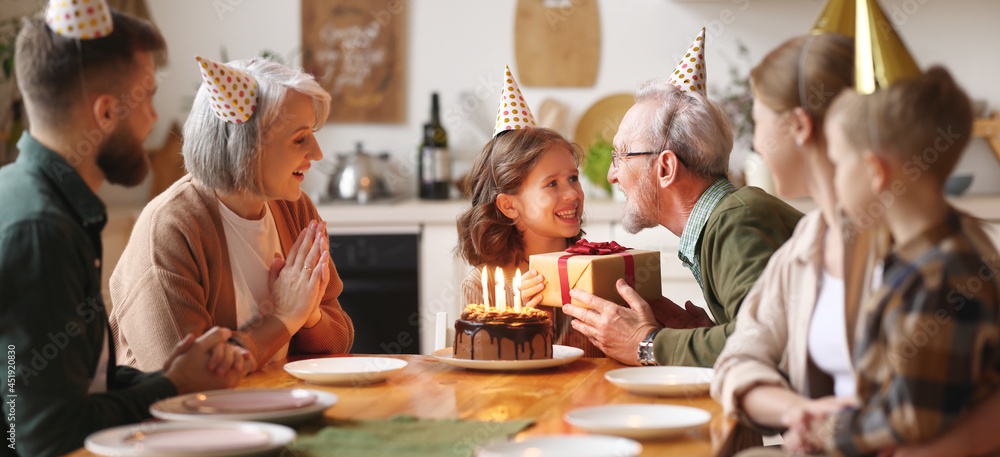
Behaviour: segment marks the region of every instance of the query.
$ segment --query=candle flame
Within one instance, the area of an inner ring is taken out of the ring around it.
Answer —
[[[483,296],[484,310],[488,312],[490,307],[489,302],[489,292],[487,271],[487,267],[484,265],[481,276],[482,290]]]
[[[520,314],[522,306],[521,301],[521,273],[519,269],[516,269],[512,285],[513,290],[514,310]]]
[[[496,304],[498,312],[502,313],[506,311],[506,302],[505,279],[502,269],[498,266],[495,273],[496,289]]]

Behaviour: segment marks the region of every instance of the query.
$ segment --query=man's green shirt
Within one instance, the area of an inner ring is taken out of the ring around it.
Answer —
[[[716,326],[691,329],[663,329],[656,336],[654,342],[654,355],[659,365],[679,365],[711,367],[722,350],[728,337],[735,330],[735,317],[744,298],[763,271],[770,257],[791,235],[802,214],[779,199],[755,187],[746,187],[733,191],[727,188],[728,180],[719,180],[711,188],[713,197],[704,201],[715,204],[707,217],[699,218],[705,222],[694,245],[695,258],[684,259],[684,250],[680,252],[682,259],[699,281],[709,310],[717,322]],[[682,235],[682,246],[689,230],[696,228],[686,226]]]
[[[143,373],[130,368],[115,366],[113,342],[108,340],[108,322],[101,293],[101,232],[107,220],[105,206],[64,158],[45,147],[25,132],[18,143],[20,154],[16,161],[0,169],[0,342],[16,370],[16,376],[2,385],[4,404],[13,399],[14,419],[10,421],[8,404],[4,409],[5,430],[15,427],[14,451],[23,456],[51,456],[64,454],[81,447],[87,434],[107,427],[136,422],[149,417],[148,406],[155,401],[178,393],[170,381],[157,373]],[[109,345],[107,380],[102,383],[97,369],[105,342]],[[9,441],[4,443],[4,451],[11,452]]]

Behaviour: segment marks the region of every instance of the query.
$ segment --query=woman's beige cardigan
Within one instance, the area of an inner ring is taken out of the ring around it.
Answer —
[[[269,313],[240,331],[236,331],[235,294],[230,260],[216,194],[188,174],[150,202],[143,210],[110,280],[112,309],[110,315],[110,323],[115,340],[118,363],[149,371],[161,369],[178,341],[191,332],[198,334],[216,325],[234,329],[233,341],[251,351],[260,369],[285,343],[289,343],[289,354],[346,353],[352,346],[354,331],[352,323],[337,301],[343,285],[332,263],[330,280],[320,305],[323,318],[313,327],[290,335],[282,322]],[[298,201],[269,201],[283,251],[287,252],[310,220],[321,220],[310,199],[304,194]]]
[[[824,235],[828,227],[818,209],[801,218],[792,236],[770,259],[764,271],[744,300],[736,319],[736,328],[716,362],[711,394],[723,407],[725,413],[752,424],[742,407],[742,396],[760,384],[785,387],[812,399],[833,394],[833,379],[817,368],[808,355],[808,335],[812,315],[818,297]],[[871,292],[867,282],[874,264],[868,250],[872,241],[871,234],[859,232],[846,237],[844,266],[848,274],[845,278],[845,320],[849,355],[859,302]]]

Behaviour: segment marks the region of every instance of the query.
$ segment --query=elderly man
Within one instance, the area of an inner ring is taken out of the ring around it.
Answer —
[[[95,193],[104,180],[125,185],[139,184],[147,172],[147,162],[141,144],[157,117],[151,99],[156,87],[152,54],[165,48],[162,36],[148,23],[118,12],[109,13],[105,2],[53,2],[46,17],[26,18],[17,39],[15,65],[18,85],[23,93],[30,129],[20,137],[18,161],[0,169],[0,309],[0,345],[7,350],[9,373],[5,383],[5,429],[10,432],[2,454],[38,457],[62,455],[82,446],[86,435],[104,428],[148,419],[151,403],[181,393],[232,387],[253,363],[246,352],[225,342],[232,335],[228,329],[211,329],[196,340],[188,334],[165,361],[162,372],[145,373],[115,364],[115,347],[109,338],[108,321],[100,291],[102,259],[100,233],[107,219],[104,205]],[[62,20],[61,17],[100,16],[89,23]]]
[[[628,197],[622,226],[631,233],[660,224],[680,237],[679,257],[701,286],[709,309],[715,318],[715,324],[700,309],[688,303],[686,311],[665,298],[651,307],[621,279],[616,286],[630,307],[622,307],[582,290],[571,290],[571,297],[585,304],[587,308],[566,304],[562,310],[576,318],[571,324],[608,355],[626,364],[712,366],[734,328],[734,319],[744,297],[760,275],[773,252],[789,237],[802,214],[778,199],[752,186],[737,190],[726,177],[733,136],[730,122],[720,107],[697,92],[684,92],[662,81],[650,81],[636,92],[636,103],[626,114],[612,143],[615,149],[607,180],[618,184]],[[657,318],[668,327],[662,329]]]

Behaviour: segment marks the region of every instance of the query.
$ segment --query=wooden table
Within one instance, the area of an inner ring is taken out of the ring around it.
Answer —
[[[580,407],[625,403],[647,403],[685,405],[705,409],[714,415],[708,426],[678,438],[656,441],[643,441],[643,456],[708,456],[718,453],[734,424],[721,414],[721,407],[707,395],[680,397],[656,397],[633,395],[605,380],[604,375],[607,371],[625,366],[611,359],[580,359],[571,364],[557,368],[520,372],[494,372],[465,370],[440,363],[433,356],[403,355],[393,357],[406,360],[409,364],[384,382],[356,387],[329,386],[308,384],[284,372],[282,363],[275,363],[245,378],[237,388],[258,388],[263,387],[286,388],[297,387],[322,390],[337,394],[340,400],[323,414],[326,419],[364,419],[385,418],[398,414],[407,414],[422,418],[457,418],[488,421],[535,418],[537,422],[517,436],[565,433],[586,433],[567,424],[562,418],[566,412]],[[74,457],[90,457],[95,455],[82,449],[70,455]]]

